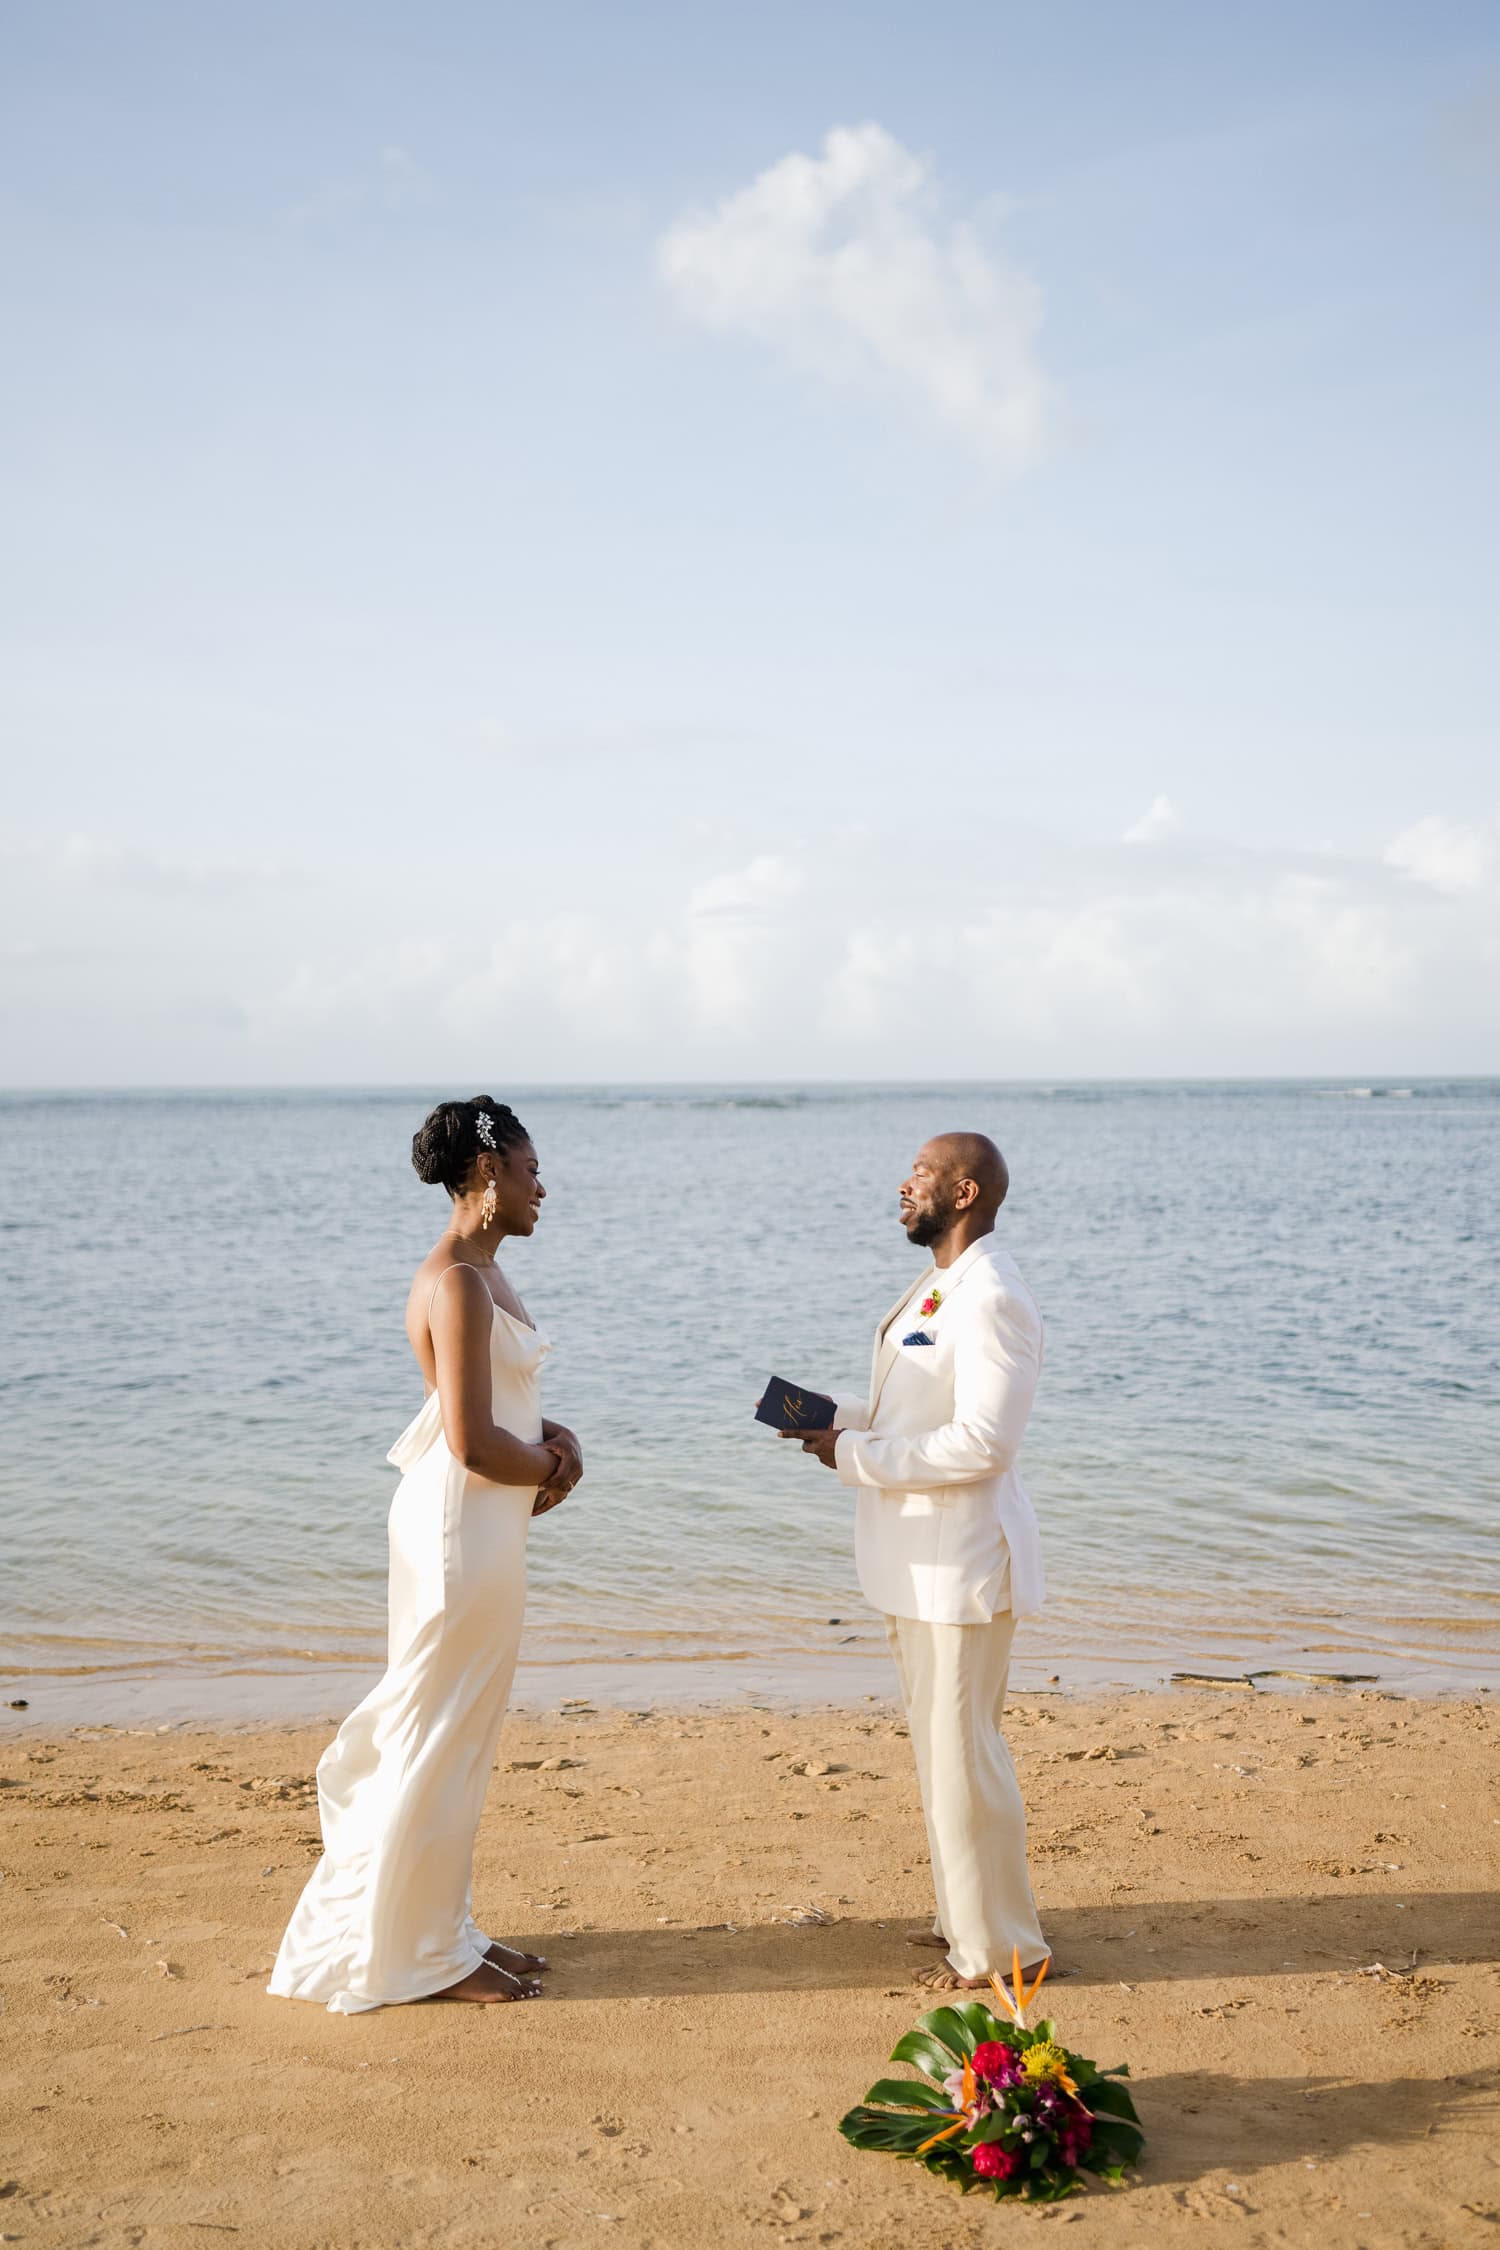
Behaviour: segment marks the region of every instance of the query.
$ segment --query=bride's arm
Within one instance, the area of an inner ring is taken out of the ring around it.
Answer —
[[[436,1290],[429,1316],[444,1437],[451,1455],[472,1473],[503,1486],[536,1487],[556,1475],[561,1464],[557,1450],[544,1443],[531,1444],[494,1424],[490,1340],[493,1313],[491,1297],[482,1280],[467,1267],[457,1267],[458,1280]]]

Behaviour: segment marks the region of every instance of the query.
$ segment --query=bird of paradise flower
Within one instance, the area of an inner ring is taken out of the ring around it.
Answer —
[[[1013,1948],[1011,1991],[992,1972],[989,1981],[996,1995],[1008,2010],[1019,2029],[1026,2030],[1025,2013],[1050,1970],[1050,1957],[1045,1958],[1030,1985],[1025,1987],[1018,1948]],[[948,2113],[954,2121],[922,2143],[914,2152],[918,2157],[977,2123],[977,2082],[971,2058],[964,2058],[960,2108]],[[1046,2073],[1076,2097],[1078,2088],[1064,2066]]]

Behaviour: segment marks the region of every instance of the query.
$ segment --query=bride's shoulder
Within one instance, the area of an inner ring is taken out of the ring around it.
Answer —
[[[435,1250],[416,1270],[408,1296],[408,1324],[430,1325],[433,1319],[461,1313],[467,1307],[486,1309],[492,1301],[489,1289],[480,1273],[471,1265]]]

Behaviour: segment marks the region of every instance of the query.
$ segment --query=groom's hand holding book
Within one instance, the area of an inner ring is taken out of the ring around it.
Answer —
[[[814,1454],[826,1464],[834,1467],[834,1451],[839,1433],[833,1428],[835,1405],[833,1398],[772,1376],[755,1410],[756,1419],[775,1429],[781,1437],[798,1439],[806,1453]]]

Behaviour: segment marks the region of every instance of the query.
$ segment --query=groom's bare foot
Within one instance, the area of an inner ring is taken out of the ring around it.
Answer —
[[[499,2004],[539,1997],[542,1989],[535,1980],[518,1976],[494,1965],[487,1959],[461,1980],[431,1997],[436,2001]]]
[[[955,1991],[988,1990],[991,1986],[989,1976],[964,1977],[947,1965],[942,1965],[916,1972],[913,1980],[923,1988],[939,1992]],[[1039,1961],[1022,1970],[1023,1980],[1029,1984],[1043,1964]],[[1048,1970],[1049,1978],[1057,1978],[1067,1973],[1052,1965]]]
[[[509,1947],[497,1941],[488,1946],[485,1958],[497,1968],[521,1979],[527,1981],[547,1971],[550,1965],[546,1958],[518,1948]]]

